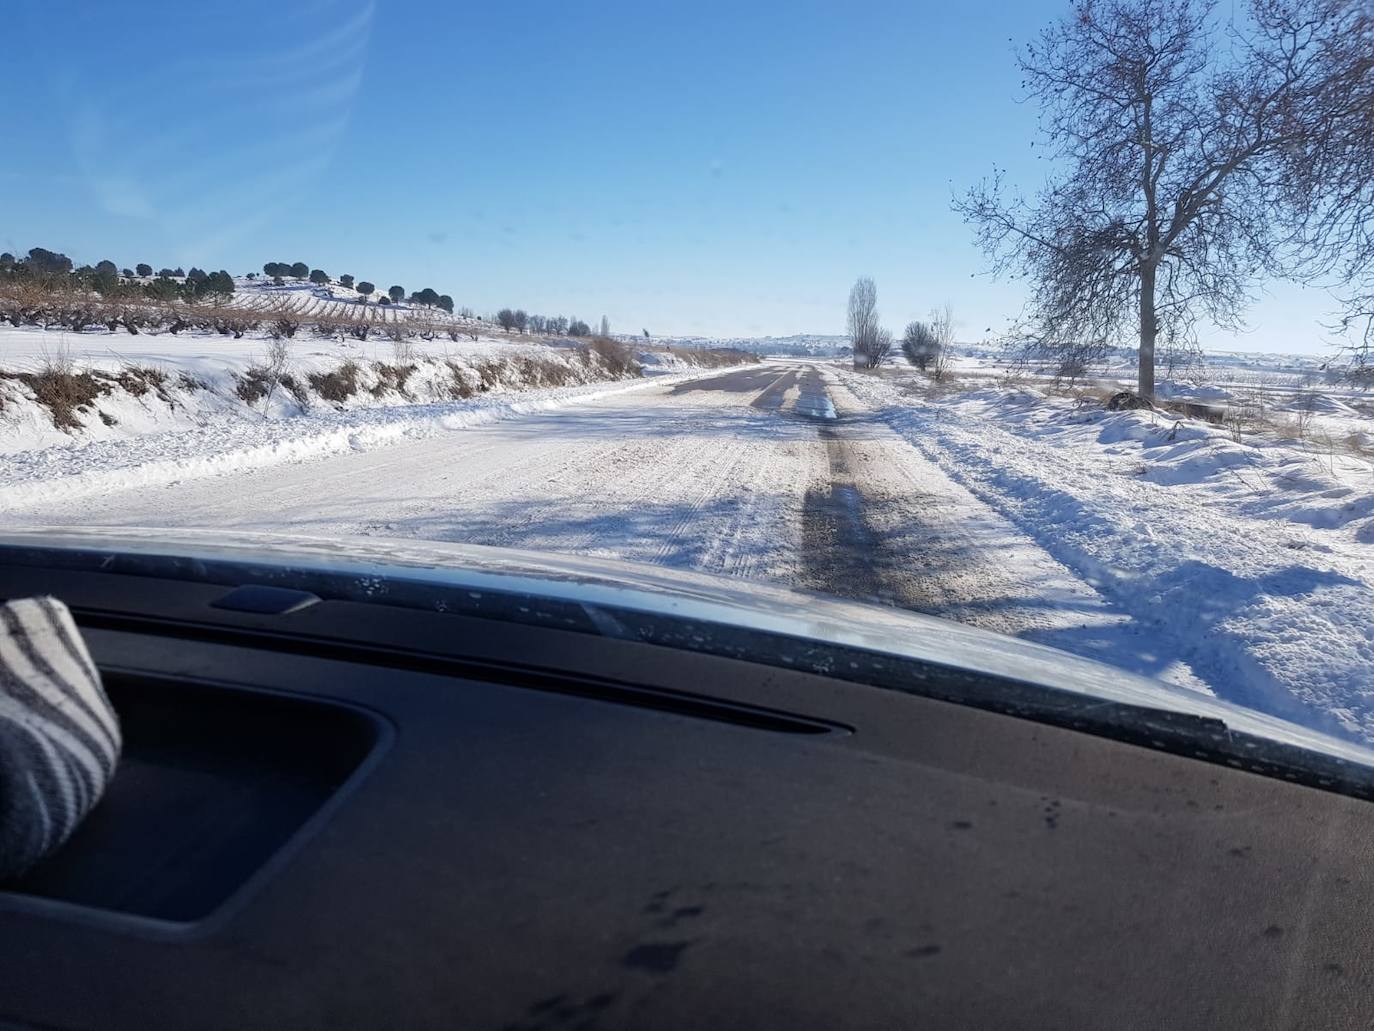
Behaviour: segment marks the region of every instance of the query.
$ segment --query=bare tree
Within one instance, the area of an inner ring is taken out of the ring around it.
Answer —
[[[599,335],[604,338],[608,338],[610,335],[610,325],[607,316],[603,315],[600,322]]]
[[[871,369],[880,367],[890,357],[894,344],[893,334],[885,328],[879,328],[874,335],[867,354],[867,367]]]
[[[1064,167],[1032,201],[1003,199],[999,172],[955,202],[1000,272],[1019,270],[1033,283],[1030,343],[1048,357],[1065,347],[1076,349],[1075,362],[1103,355],[1113,346],[1137,342],[1139,394],[1153,397],[1156,342],[1192,339],[1199,315],[1226,329],[1239,326],[1253,280],[1261,274],[1295,274],[1331,258],[1342,223],[1351,232],[1359,219],[1342,220],[1319,202],[1299,202],[1306,189],[1328,197],[1333,187],[1329,175],[1314,179],[1307,168],[1347,167],[1368,142],[1352,142],[1342,158],[1342,145],[1360,116],[1344,98],[1363,65],[1351,55],[1369,52],[1371,36],[1358,0],[1250,0],[1248,19],[1224,29],[1209,0],[1080,0],[1071,15],[1046,30],[1019,61],[1031,97],[1038,100],[1051,157]],[[1229,47],[1216,36],[1230,32]]]
[[[266,360],[262,368],[262,375],[266,382],[267,387],[264,398],[264,415],[275,391],[286,375],[290,357],[288,339],[277,333],[272,333],[269,337]]]
[[[1342,348],[1350,360],[1345,371],[1346,378],[1364,390],[1374,385],[1374,287],[1366,286],[1364,291],[1349,298],[1343,315],[1338,326],[1339,331],[1348,336],[1349,342]]]
[[[952,305],[947,302],[941,307],[932,310],[929,317],[929,325],[934,344],[934,353],[929,372],[935,380],[942,380],[946,378],[949,371],[954,341],[954,319]]]
[[[1292,152],[1292,164],[1299,177],[1294,197],[1304,216],[1303,230],[1311,282],[1333,281],[1344,308],[1332,328],[1346,337],[1344,350],[1351,360],[1346,374],[1362,385],[1374,384],[1374,5],[1354,3],[1347,31],[1340,39],[1326,41],[1322,56],[1328,94],[1318,106],[1327,113],[1338,130],[1322,141],[1323,146]]]
[[[876,285],[870,277],[859,277],[849,293],[847,324],[852,344],[855,367],[871,367],[871,353],[875,345],[879,328],[879,318],[876,305]]]
[[[1175,380],[1181,377],[1201,377],[1205,368],[1205,355],[1194,340],[1169,340],[1163,344],[1157,357],[1157,365],[1163,368],[1165,380]]]

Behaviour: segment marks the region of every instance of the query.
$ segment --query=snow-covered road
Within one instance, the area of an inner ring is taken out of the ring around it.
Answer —
[[[802,363],[745,368],[628,391],[483,426],[454,430],[372,449],[182,482],[115,491],[11,510],[7,518],[33,523],[247,529],[331,537],[357,535],[428,539],[614,556],[707,572],[757,578],[927,611],[1022,636],[1199,688],[1189,668],[1158,650],[1142,629],[949,477],[866,408],[826,370]]]

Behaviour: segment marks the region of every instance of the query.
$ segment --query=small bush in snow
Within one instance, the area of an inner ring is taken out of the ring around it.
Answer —
[[[33,393],[35,400],[49,409],[55,427],[66,430],[80,429],[83,424],[78,414],[92,406],[97,398],[110,392],[111,388],[109,381],[88,372],[75,372],[67,361],[49,361],[38,373],[3,374],[24,383]]]
[[[260,366],[252,366],[241,376],[237,377],[235,392],[240,399],[250,406],[265,398],[271,391],[274,380],[268,369]]]
[[[308,378],[311,387],[325,400],[334,403],[342,403],[358,392],[358,377],[360,370],[356,363],[349,361],[331,372],[310,374]]]
[[[280,377],[279,383],[293,398],[303,412],[309,407],[309,398],[306,386],[291,374],[285,374]]]
[[[473,386],[469,381],[469,373],[464,367],[450,360],[447,364],[450,372],[450,381],[448,390],[450,398],[454,400],[462,400],[471,397],[474,392]]]
[[[130,365],[121,370],[115,377],[116,382],[127,392],[136,397],[142,397],[150,391],[154,392],[163,400],[170,403],[170,398],[166,391],[168,377],[167,373],[154,367]]]
[[[588,345],[590,352],[596,356],[600,363],[612,377],[619,378],[639,374],[641,370],[630,347],[625,344],[608,337],[595,337]]]
[[[377,377],[377,382],[369,389],[374,397],[380,397],[391,390],[407,396],[406,384],[409,378],[416,370],[416,366],[412,364],[394,365],[383,363],[377,363],[374,367]],[[450,363],[450,369],[454,368]]]
[[[922,321],[913,321],[906,326],[902,340],[902,352],[912,366],[923,372],[928,370],[939,354],[939,343],[929,324]]]

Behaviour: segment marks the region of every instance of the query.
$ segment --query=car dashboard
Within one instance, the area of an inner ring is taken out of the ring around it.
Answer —
[[[25,1027],[405,1026],[409,1027],[1140,1026],[1335,1024],[1362,1013],[1374,962],[1366,901],[1374,894],[1374,813],[1357,770],[1336,776],[1316,758],[1302,783],[1296,758],[1228,762],[1205,743],[1186,753],[1186,723],[1161,718],[1146,733],[1030,715],[1028,686],[837,651],[814,663],[800,641],[762,662],[739,630],[572,607],[484,589],[478,614],[452,589],[419,605],[380,581],[373,595],[333,588],[331,578],[182,563],[157,575],[105,563],[0,555],[0,598],[51,593],[71,606],[123,722],[126,750],[108,796],[57,855],[0,892],[0,1019]],[[714,649],[679,646],[716,631],[726,644]]]

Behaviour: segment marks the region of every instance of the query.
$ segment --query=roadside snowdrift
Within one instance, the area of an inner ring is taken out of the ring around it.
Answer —
[[[289,342],[284,362],[272,363],[269,340],[191,336],[149,342],[158,348],[116,353],[111,345],[136,343],[123,336],[0,331],[0,512],[117,488],[165,483],[379,447],[403,438],[418,438],[633,389],[665,378],[641,379],[639,369],[595,348],[508,344],[490,339],[445,346],[436,353],[389,353],[389,347],[318,340]],[[672,364],[677,379],[701,374],[685,357]]]
[[[844,372],[844,382],[911,443],[1122,609],[1155,630],[1161,647],[1180,655],[1223,698],[1321,729],[1337,730],[1374,742],[1374,476],[1369,460],[1349,453],[1317,454],[1292,441],[1243,435],[1239,441],[1220,427],[1143,411],[1114,413],[1025,389],[993,389],[938,395],[905,390],[897,379]]]

